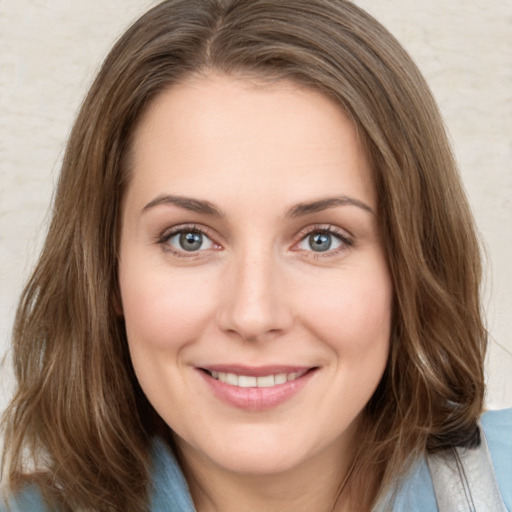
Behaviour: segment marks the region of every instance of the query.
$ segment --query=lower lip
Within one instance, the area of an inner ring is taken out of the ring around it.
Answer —
[[[252,387],[246,388],[230,385],[214,378],[202,370],[198,370],[215,395],[226,403],[234,407],[251,411],[264,411],[280,405],[289,400],[303,389],[317,371],[316,369],[312,369],[300,377],[292,381],[281,384],[271,387]]]

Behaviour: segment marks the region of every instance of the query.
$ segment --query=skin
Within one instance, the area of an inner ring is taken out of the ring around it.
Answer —
[[[122,306],[131,356],[138,379],[150,402],[173,430],[196,507],[200,511],[295,511],[330,510],[337,490],[354,457],[361,411],[372,395],[384,371],[388,355],[391,320],[392,285],[380,234],[376,195],[370,165],[352,124],[334,102],[317,92],[286,82],[268,84],[215,74],[190,79],[165,91],[149,107],[136,130],[130,166],[131,177],[123,203],[119,271]],[[231,405],[215,396],[200,369],[215,364],[239,364],[257,367],[276,364],[315,368],[304,386],[288,400],[264,410],[249,410]],[[182,234],[199,229],[205,232],[199,250],[185,251],[180,244],[180,228]],[[313,250],[310,234],[326,235],[332,246],[326,251]],[[341,499],[335,510],[348,510]],[[326,198],[337,200],[317,203]]]

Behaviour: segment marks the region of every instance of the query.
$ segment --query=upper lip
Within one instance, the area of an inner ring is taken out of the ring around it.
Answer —
[[[216,364],[212,365],[209,365],[197,367],[203,370],[210,372],[214,371],[224,373],[231,373],[237,375],[252,376],[256,377],[281,374],[283,373],[287,374],[292,373],[305,372],[316,367],[313,366],[303,366],[281,365],[251,366],[232,364]]]

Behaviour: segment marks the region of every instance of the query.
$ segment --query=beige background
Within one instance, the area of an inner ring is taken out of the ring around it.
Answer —
[[[490,408],[512,406],[512,337],[509,331],[512,313],[512,0],[356,0],[357,4],[365,8],[387,26],[412,54],[430,83],[446,120],[467,190],[487,252],[487,264],[484,301],[492,341],[487,364],[488,388],[487,402]],[[82,97],[110,46],[128,24],[156,1],[149,0],[0,0],[0,353],[6,353],[17,296],[35,260],[44,235],[48,210],[67,135]],[[12,379],[7,363],[0,371],[0,411],[10,392]]]

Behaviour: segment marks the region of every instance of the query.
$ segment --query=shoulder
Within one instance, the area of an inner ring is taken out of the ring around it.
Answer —
[[[50,512],[41,495],[36,485],[26,485],[20,492],[6,501],[3,497],[0,497],[0,512]]]
[[[481,424],[489,449],[494,470],[502,498],[508,510],[512,510],[512,409],[485,412],[481,419]],[[438,508],[431,475],[427,461],[423,458],[414,467],[399,487],[393,507],[393,512],[407,512],[411,510],[418,512],[436,512]]]
[[[175,457],[168,445],[159,438],[155,438],[152,447],[152,485],[150,501],[150,512],[194,512],[194,507],[185,478]],[[17,493],[7,499],[0,494],[0,512],[56,512],[55,509],[47,506],[36,484],[27,484]]]
[[[489,449],[498,485],[504,502],[508,509],[512,510],[512,408],[508,409],[495,411],[488,411],[482,416],[481,423]]]
[[[408,512],[412,510],[416,512],[437,512],[438,510],[433,484],[426,459],[423,458],[416,463],[405,479],[400,484],[393,500],[392,512]],[[383,510],[387,510],[387,501],[378,511]]]

